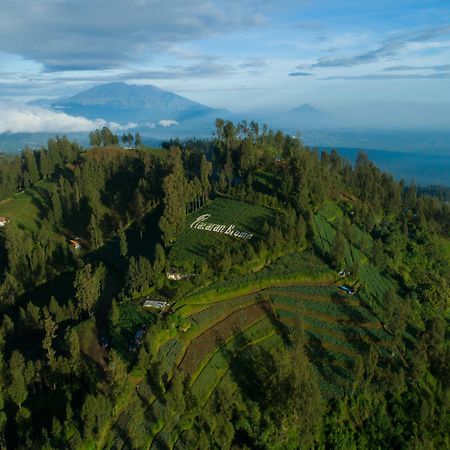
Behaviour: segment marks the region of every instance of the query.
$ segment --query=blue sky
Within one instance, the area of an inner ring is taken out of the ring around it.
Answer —
[[[283,112],[307,102],[354,125],[369,127],[450,127],[450,1],[376,0],[298,0],[248,1],[150,0],[0,0],[0,101],[0,119],[17,104],[34,98],[70,95],[97,84],[113,81],[124,81],[136,84],[153,84],[215,107],[223,107],[236,112]]]

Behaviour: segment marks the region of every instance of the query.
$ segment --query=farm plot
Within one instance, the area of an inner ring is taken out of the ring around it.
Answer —
[[[327,220],[331,222],[333,222],[337,219],[343,216],[343,213],[341,209],[336,204],[336,203],[329,201],[328,201],[316,212]]]
[[[261,237],[261,230],[265,222],[271,222],[275,213],[272,209],[224,198],[217,198],[208,205],[195,212],[188,215],[183,230],[171,251],[169,258],[173,265],[184,267],[193,267],[193,263],[201,259],[208,259],[208,253],[211,248],[224,247],[240,238],[228,236],[224,231],[231,225],[236,229],[253,235],[252,239]],[[220,231],[216,230],[197,229],[191,226],[196,219],[204,215],[208,215],[206,222],[225,226]]]
[[[292,326],[296,318],[301,318],[304,327],[309,337],[316,339],[321,342],[332,351],[339,351],[351,354],[364,353],[367,349],[367,341],[372,342],[377,345],[381,353],[386,354],[387,350],[391,344],[392,338],[383,328],[375,316],[366,308],[357,304],[350,304],[329,296],[328,303],[325,297],[318,298],[307,297],[300,292],[296,292],[292,288],[288,291],[278,290],[271,295],[275,310],[280,320],[288,326]]]
[[[236,309],[240,309],[258,301],[256,295],[247,295],[249,296],[244,296],[233,298],[229,300],[221,300],[216,303],[212,302],[204,305],[202,310],[187,316],[185,319],[193,325],[201,328],[206,324],[216,321],[216,322],[222,318],[228,313]]]
[[[221,385],[227,383],[236,386],[232,376],[229,370],[230,365],[234,357],[250,349],[250,347],[257,345],[267,349],[282,345],[282,341],[280,337],[276,335],[268,319],[264,319],[231,339],[231,340],[215,352],[203,369],[199,376],[191,386],[191,392],[197,399],[200,406],[205,404],[211,399],[213,392]],[[168,448],[177,448],[176,443],[183,432],[182,428],[180,429],[175,422],[160,425],[151,448],[160,448],[161,443]],[[164,413],[164,407],[158,406],[157,410],[159,417],[163,417]],[[236,342],[239,338],[240,342]]]
[[[329,221],[320,215],[315,215],[314,220],[316,231],[314,238],[315,243],[317,247],[321,249],[322,252],[326,253],[330,253],[336,233],[336,231]]]
[[[195,339],[189,346],[180,365],[181,369],[190,375],[194,373],[205,356],[213,352],[219,345],[227,340],[242,329],[246,328],[264,318],[271,309],[271,304],[268,302],[262,302],[234,312],[214,326],[208,329]]]
[[[316,256],[312,253],[308,252],[302,253],[292,253],[280,258],[273,264],[255,273],[250,274],[238,277],[234,279],[216,283],[212,286],[202,287],[194,290],[184,298],[177,301],[176,307],[180,308],[185,305],[208,303],[232,297],[237,292],[241,294],[269,288],[278,285],[290,285],[294,284],[321,285],[325,283],[333,283],[335,278],[335,273]]]
[[[389,290],[394,287],[393,282],[382,276],[380,273],[372,264],[369,263],[361,267],[360,274],[360,282],[363,288],[361,295],[365,300],[368,297],[374,301],[379,305],[382,301],[384,297]]]
[[[233,358],[238,353],[249,346],[258,344],[275,335],[275,330],[271,321],[269,318],[265,318],[236,335],[220,348],[218,348],[206,363],[191,386],[193,394],[197,397],[200,403],[204,403],[210,396],[223,376],[227,372],[230,363]],[[281,344],[281,339],[279,336],[277,342]]]
[[[350,305],[347,303],[340,301],[338,296],[334,297],[329,297],[328,303],[323,297],[321,302],[305,296],[297,295],[296,293],[288,292],[284,295],[282,291],[271,296],[276,306],[281,305],[288,305],[324,314],[336,318],[358,323],[371,322],[377,322],[376,317],[365,308],[357,305]]]

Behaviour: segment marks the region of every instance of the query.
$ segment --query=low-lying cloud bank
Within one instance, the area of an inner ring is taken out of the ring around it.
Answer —
[[[158,124],[163,127],[168,127],[180,124],[175,120],[171,119],[163,119],[159,121]]]
[[[63,133],[76,132],[88,132],[101,127],[106,126],[110,127],[113,131],[122,131],[134,128],[138,125],[131,123],[124,125],[113,123],[109,123],[102,119],[90,120],[80,116],[72,116],[63,112],[53,111],[42,107],[26,105],[2,100],[0,100],[0,133],[25,133],[48,132],[59,132]]]
[[[10,102],[0,100],[0,133],[11,132],[11,133],[28,132],[86,132],[105,125],[107,123],[100,119],[94,121],[81,117],[76,117],[68,115],[62,112],[57,112],[37,106],[31,106]]]

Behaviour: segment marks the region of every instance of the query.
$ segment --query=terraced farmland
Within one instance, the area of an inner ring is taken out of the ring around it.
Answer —
[[[256,304],[232,313],[223,320],[219,322],[213,327],[208,329],[194,340],[189,347],[179,367],[191,376],[197,368],[204,357],[212,352],[219,346],[233,335],[264,318],[271,307],[267,301],[262,303]]]
[[[335,285],[329,283],[320,285],[312,279],[311,283],[268,287],[246,295],[224,298],[193,304],[183,300],[177,312],[184,325],[189,324],[183,332],[179,330],[177,338],[172,338],[160,347],[160,356],[166,359],[164,369],[168,371],[175,366],[188,376],[191,392],[200,405],[206,404],[221,383],[235,383],[229,369],[235,357],[255,345],[262,345],[275,352],[277,346],[286,345],[290,332],[300,324],[307,340],[306,349],[317,373],[322,391],[326,397],[341,396],[353,389],[354,368],[357,360],[368,351],[370,345],[374,346],[382,358],[392,358],[392,347],[391,336],[387,333],[374,315],[359,298],[340,296]],[[164,424],[164,417],[168,414],[162,402],[157,400],[152,407],[152,413],[157,420],[152,448],[158,448],[162,445],[173,447],[182,431],[172,419]]]

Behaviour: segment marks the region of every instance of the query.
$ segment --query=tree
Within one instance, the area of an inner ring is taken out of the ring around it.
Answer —
[[[204,197],[208,197],[210,189],[211,189],[209,178],[211,174],[212,170],[212,163],[208,162],[204,154],[201,156],[200,167],[200,180],[203,191]]]
[[[133,143],[134,139],[133,135],[129,132],[127,137],[127,141],[131,146]]]
[[[56,336],[56,332],[58,328],[57,323],[53,319],[49,311],[44,308],[44,327],[45,335],[43,340],[42,347],[47,353],[47,357],[50,367],[53,367],[55,364],[55,351],[52,347],[52,342]]]
[[[109,361],[107,369],[107,374],[109,381],[113,387],[115,394],[119,394],[127,378],[127,369],[125,364],[117,352],[113,348],[109,354]]]
[[[25,362],[24,358],[20,352],[16,350],[14,350],[11,355],[9,366],[10,383],[8,391],[9,396],[14,403],[21,409],[23,402],[28,398],[28,393],[24,376],[25,368]]]
[[[160,244],[156,244],[155,249],[155,259],[153,267],[155,275],[158,275],[162,273],[165,267],[166,261],[166,256],[163,248]]]
[[[90,314],[93,307],[97,301],[100,295],[102,281],[100,276],[101,272],[99,267],[95,272],[90,264],[86,264],[77,272],[75,277],[74,286],[76,292],[75,296],[78,304],[77,307],[79,312],[87,311]]]
[[[120,311],[116,300],[114,299],[113,299],[109,316],[110,322],[112,327],[116,327],[118,325],[120,318]]]
[[[182,165],[181,154],[179,148],[173,148],[169,156],[169,164],[171,167],[171,173],[164,178],[163,183],[164,211],[159,223],[160,228],[163,234],[163,240],[166,246],[172,243],[181,230],[184,220],[186,212],[186,201],[185,196],[186,186],[186,182]]]
[[[136,132],[135,137],[135,145],[136,147],[140,147],[142,144],[141,137],[139,132]]]
[[[128,292],[132,293],[137,292],[141,292],[146,289],[152,284],[153,280],[153,270],[150,261],[146,258],[142,256],[138,258],[130,257],[129,265],[126,277],[126,283],[128,290]]]
[[[120,253],[122,257],[126,257],[128,253],[128,246],[124,227],[120,225],[118,234],[119,236],[119,243]]]
[[[88,227],[88,231],[90,239],[91,244],[93,248],[97,248],[98,247],[102,244],[103,240],[103,235],[101,230],[99,226],[99,221],[96,215],[93,213],[91,215]]]

